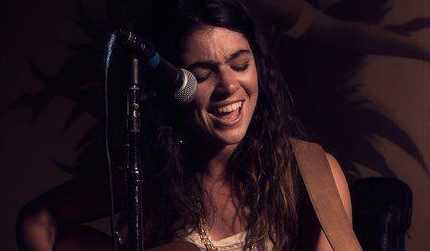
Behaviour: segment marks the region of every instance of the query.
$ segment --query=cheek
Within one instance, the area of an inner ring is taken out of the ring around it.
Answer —
[[[244,87],[246,93],[252,98],[257,98],[258,96],[258,77],[257,72],[254,65],[252,70],[248,76],[248,78],[245,83],[249,83],[245,86]]]
[[[194,99],[190,106],[187,118],[188,121],[192,123],[191,127],[199,126],[197,125],[205,124],[206,118],[204,117],[205,115],[205,111],[208,105],[210,97],[209,92],[210,94],[210,90],[203,84],[197,86],[196,94]]]
[[[209,83],[201,83],[197,85],[196,95],[192,103],[195,110],[200,111],[198,110],[206,109],[208,106],[210,101],[211,95],[213,92],[213,85]]]
[[[194,99],[192,103],[193,103],[194,108],[198,110],[200,108],[204,106],[207,101],[206,100],[206,94],[207,92],[203,86],[197,86],[196,94],[195,95]]]

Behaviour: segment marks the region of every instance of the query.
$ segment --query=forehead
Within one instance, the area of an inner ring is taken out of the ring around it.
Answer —
[[[242,33],[230,30],[225,28],[205,26],[192,32],[184,41],[183,46],[182,57],[183,64],[187,65],[197,61],[203,61],[210,60],[223,61],[229,58],[231,54],[239,50],[243,49],[252,51],[248,42],[248,41]]]

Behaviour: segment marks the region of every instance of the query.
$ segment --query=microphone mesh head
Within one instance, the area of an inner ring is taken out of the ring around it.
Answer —
[[[173,96],[173,102],[176,104],[185,104],[190,103],[193,99],[194,98],[197,86],[197,81],[194,75],[190,72],[184,69],[179,69],[182,71],[183,75],[183,82],[182,87],[174,91]]]

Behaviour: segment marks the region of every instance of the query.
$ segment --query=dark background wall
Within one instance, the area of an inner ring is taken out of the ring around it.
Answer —
[[[95,119],[84,113],[71,123],[67,130],[63,131],[63,126],[76,103],[70,99],[60,96],[50,100],[45,109],[33,120],[34,113],[29,109],[9,109],[10,104],[24,93],[35,94],[45,86],[30,70],[30,59],[52,77],[58,73],[64,63],[74,55],[68,48],[66,43],[81,42],[91,42],[73,21],[76,17],[76,8],[75,1],[32,1],[16,0],[0,2],[1,43],[0,48],[0,158],[1,162],[0,185],[1,212],[0,217],[0,250],[17,250],[14,241],[14,223],[19,208],[40,193],[70,178],[54,164],[52,160],[71,165],[79,154],[75,148],[86,131],[95,123]],[[371,98],[383,113],[391,118],[410,135],[423,154],[426,163],[430,164],[430,74],[430,63],[422,61],[395,57],[377,56],[368,56],[365,60],[365,66],[349,81],[362,83],[361,93]],[[430,180],[420,165],[402,150],[383,138],[376,137],[371,141],[385,157],[392,171],[401,179],[411,186],[414,194],[413,220],[406,243],[406,249],[411,251],[426,250],[429,244],[428,235],[430,231],[430,204],[428,200],[430,193]],[[384,18],[380,24],[393,24],[402,23],[417,17],[430,17],[430,2],[426,0],[392,0],[391,4],[392,8]],[[104,19],[103,1],[83,2],[90,15]],[[430,44],[430,29],[424,29],[413,33],[413,37],[423,43]],[[382,175],[364,166],[359,167],[362,176],[375,176]]]
[[[394,57],[370,56],[366,60],[366,66],[360,72],[355,80],[363,83],[362,93],[369,96],[381,107],[382,111],[390,117],[410,135],[424,155],[425,163],[430,163],[430,63],[421,61]],[[387,159],[388,164],[399,178],[404,181],[413,189],[413,214],[412,224],[409,230],[409,236],[406,240],[406,250],[411,251],[427,250],[430,242],[428,235],[430,231],[430,216],[429,203],[430,193],[430,179],[422,170],[419,163],[413,160],[403,151],[391,143],[381,138],[375,138],[374,143]],[[401,23],[418,16],[429,16],[430,10],[430,1],[402,1],[392,1],[392,9],[383,20],[381,24]],[[430,29],[427,28],[413,34],[414,38],[430,46]],[[362,171],[367,175],[377,175],[362,167]]]

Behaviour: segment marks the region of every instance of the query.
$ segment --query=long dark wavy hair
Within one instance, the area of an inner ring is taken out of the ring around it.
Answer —
[[[259,93],[256,109],[245,137],[236,149],[228,163],[226,180],[230,183],[232,194],[238,202],[238,212],[248,211],[246,247],[250,247],[251,241],[256,242],[259,250],[265,250],[265,239],[270,238],[274,244],[274,250],[295,250],[298,230],[298,219],[296,210],[298,194],[298,173],[289,137],[302,137],[302,131],[292,112],[290,96],[285,83],[273,64],[266,37],[261,34],[243,6],[233,0],[157,0],[136,25],[136,30],[147,38],[165,58],[174,63],[179,64],[183,43],[187,35],[204,26],[225,28],[241,33],[247,38],[256,61]],[[187,138],[191,136],[183,129],[180,116],[182,107],[175,107],[155,96],[144,101],[145,115],[143,119],[145,128],[143,153],[145,170],[144,197],[145,246],[149,247],[164,243],[185,236],[198,227],[201,217],[205,217],[207,212],[202,212],[199,205],[203,205],[203,200],[207,195],[195,173],[199,169],[195,165],[193,155],[200,143]]]

